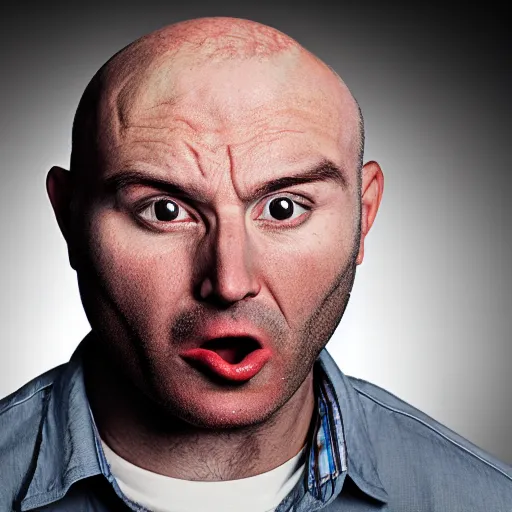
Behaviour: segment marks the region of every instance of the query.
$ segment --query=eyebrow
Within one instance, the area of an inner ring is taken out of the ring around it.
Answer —
[[[275,179],[262,184],[241,199],[245,202],[250,203],[260,197],[285,188],[302,184],[331,181],[346,189],[348,184],[347,174],[346,170],[327,159],[323,159],[319,164],[296,174]],[[187,186],[187,190],[175,183],[144,172],[133,170],[125,170],[104,178],[104,186],[107,193],[115,193],[127,187],[134,185],[146,186],[162,190],[172,195],[177,195],[207,203],[207,197],[198,188]]]
[[[265,183],[258,187],[246,198],[249,202],[262,196],[285,188],[297,185],[315,182],[330,181],[335,183],[346,189],[348,184],[347,175],[345,169],[333,163],[332,161],[324,159],[318,164],[311,168],[294,175],[275,179]]]
[[[124,170],[107,177],[103,181],[104,190],[109,194],[114,194],[130,186],[136,185],[159,189],[171,195],[177,195],[204,202],[206,202],[206,197],[198,188],[187,186],[187,189],[171,181],[159,177],[152,174],[135,170]]]

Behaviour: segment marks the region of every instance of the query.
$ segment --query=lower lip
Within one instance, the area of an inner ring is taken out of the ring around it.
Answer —
[[[251,352],[240,362],[236,364],[230,364],[214,351],[201,348],[197,348],[188,351],[182,354],[183,358],[193,361],[208,369],[216,375],[230,381],[237,382],[242,382],[247,381],[259,373],[271,356],[271,351],[268,349],[258,349]]]

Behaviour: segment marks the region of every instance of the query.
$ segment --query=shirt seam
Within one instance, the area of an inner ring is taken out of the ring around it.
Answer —
[[[359,389],[355,388],[357,393],[364,396],[375,403],[388,410],[414,420],[418,422],[430,430],[434,432],[450,443],[456,446],[501,474],[511,481],[512,481],[512,477],[491,462],[480,456],[468,448],[454,440],[422,419],[414,415],[395,408],[378,400],[378,399]]]
[[[43,391],[48,388],[53,386],[53,383],[48,383],[50,384],[47,384],[35,391],[27,397],[6,407],[5,409],[0,410],[0,415],[2,415],[10,410],[15,407],[22,404],[31,399],[36,395],[42,391]]]

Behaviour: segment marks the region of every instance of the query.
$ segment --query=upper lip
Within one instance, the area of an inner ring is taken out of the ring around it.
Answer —
[[[193,337],[194,341],[194,348],[202,347],[207,342],[214,340],[229,338],[249,338],[256,342],[260,348],[264,348],[268,347],[269,341],[267,336],[254,326],[247,322],[239,321],[206,321]]]

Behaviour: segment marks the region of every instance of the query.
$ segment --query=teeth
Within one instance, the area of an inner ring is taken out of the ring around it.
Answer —
[[[242,361],[249,353],[258,348],[260,348],[258,342],[252,338],[248,337],[226,337],[209,340],[201,347],[215,352],[227,362],[230,364],[236,364]]]

